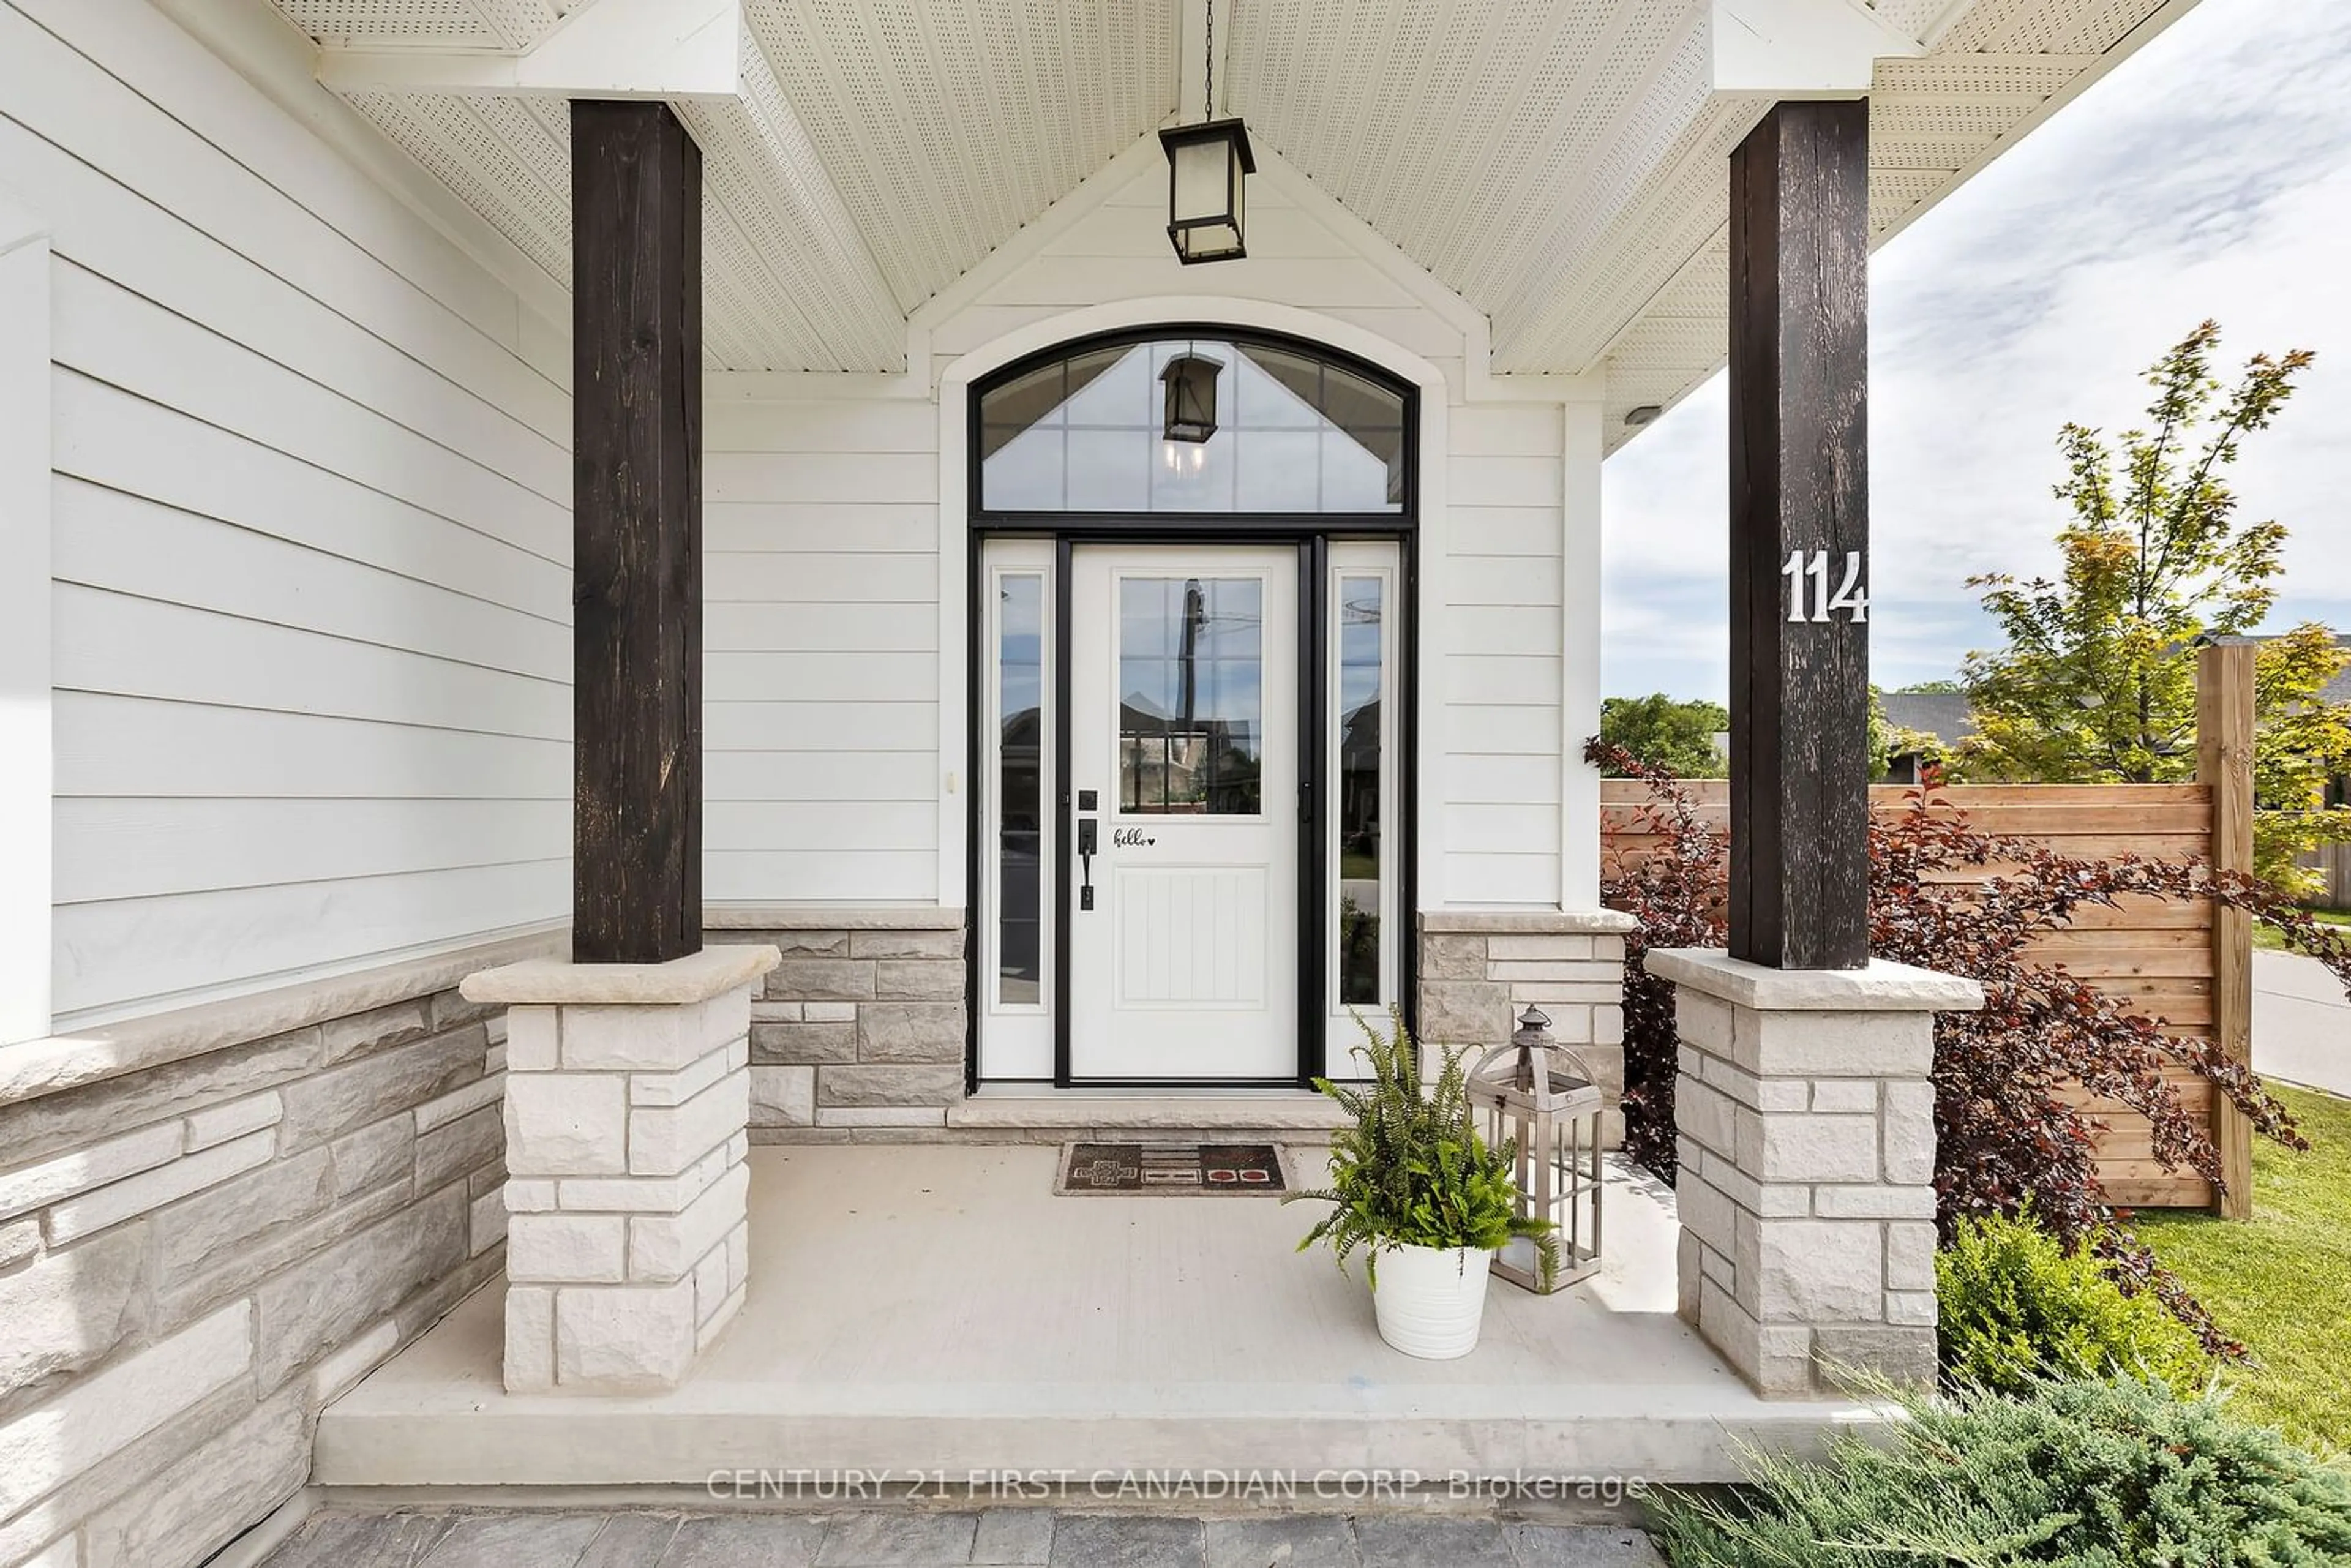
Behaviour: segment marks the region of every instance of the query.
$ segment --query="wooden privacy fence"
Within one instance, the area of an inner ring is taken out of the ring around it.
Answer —
[[[2323,873],[2325,890],[2315,902],[2320,907],[2340,911],[2351,910],[2351,844],[2336,843],[2322,846],[2300,858],[2300,864]]]
[[[2226,869],[2249,869],[2251,859],[2252,648],[2230,645],[2203,649],[2199,665],[2199,781],[2192,784],[1951,786],[1938,791],[1936,810],[1963,814],[1971,828],[1987,835],[2034,841],[2075,858],[2199,859]],[[2219,1040],[2239,1061],[2249,1057],[2252,996],[2249,917],[2211,904],[2128,897],[2117,908],[2086,907],[2064,929],[2027,951],[2036,960],[2057,964],[2165,1024],[2178,1037]],[[2108,1125],[2097,1146],[2099,1176],[2113,1203],[2148,1207],[2215,1207],[2212,1186],[2190,1171],[2168,1171],[2154,1159],[2146,1117],[2083,1091],[2074,1100]],[[2193,1071],[2179,1066],[2167,1071],[2187,1108],[2212,1126],[2229,1190],[2224,1213],[2241,1218],[2251,1213],[2251,1134],[2241,1114]],[[1606,779],[1602,786],[1604,863],[1614,867],[1662,841],[1644,831],[1649,789],[1637,780]],[[1686,785],[1708,825],[1728,835],[1728,783],[1699,779]],[[1911,787],[1887,784],[1871,788],[1872,811],[1885,816],[1911,810]],[[1974,874],[1979,882],[1999,873],[1994,865]]]

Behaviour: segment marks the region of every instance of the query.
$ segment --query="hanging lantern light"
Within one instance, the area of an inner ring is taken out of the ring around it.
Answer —
[[[1172,359],[1160,372],[1164,389],[1164,438],[1172,443],[1205,444],[1217,433],[1217,382],[1222,362],[1189,350]]]
[[[1514,1176],[1521,1217],[1550,1221],[1560,1249],[1560,1269],[1547,1279],[1532,1242],[1514,1241],[1495,1258],[1493,1272],[1531,1291],[1545,1294],[1588,1277],[1600,1269],[1603,1177],[1602,1142],[1604,1097],[1586,1062],[1552,1036],[1549,1017],[1530,1005],[1510,1040],[1488,1051],[1469,1072],[1467,1087],[1473,1113],[1483,1113],[1483,1134],[1489,1147],[1515,1145]]]
[[[1186,265],[1245,257],[1245,179],[1255,168],[1242,120],[1235,118],[1162,130],[1160,135],[1171,165],[1171,202],[1168,232],[1178,259]]]
[[[1207,52],[1202,123],[1163,129],[1159,134],[1170,163],[1170,215],[1168,233],[1178,260],[1186,265],[1245,257],[1245,180],[1254,170],[1253,157],[1241,119],[1214,120],[1213,46],[1213,0],[1207,7]]]

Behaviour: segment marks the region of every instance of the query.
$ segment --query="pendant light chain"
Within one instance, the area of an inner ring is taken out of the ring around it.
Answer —
[[[1244,127],[1237,117],[1221,119],[1216,78],[1215,0],[1200,0],[1203,51],[1201,116],[1196,121],[1183,121],[1184,103],[1176,104],[1176,121],[1158,132],[1170,164],[1168,236],[1178,259],[1185,264],[1239,259],[1246,255],[1243,240],[1244,183],[1255,167]],[[1228,17],[1228,50],[1237,37],[1237,10]]]
[[[1204,55],[1205,76],[1203,118],[1203,123],[1215,119],[1213,30],[1214,25],[1214,0],[1206,0],[1206,25],[1204,31],[1206,45]]]

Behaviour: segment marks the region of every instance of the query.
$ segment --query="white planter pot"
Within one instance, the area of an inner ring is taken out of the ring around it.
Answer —
[[[1492,1255],[1480,1249],[1402,1246],[1378,1249],[1374,1293],[1376,1322],[1381,1337],[1394,1349],[1421,1359],[1455,1359],[1468,1354],[1478,1342]]]

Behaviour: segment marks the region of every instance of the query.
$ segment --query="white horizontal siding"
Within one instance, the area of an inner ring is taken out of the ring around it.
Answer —
[[[337,152],[301,131],[228,66],[159,16],[123,15],[144,7],[89,5],[86,0],[6,0],[30,21],[0,15],[0,91],[14,120],[354,322],[528,421],[552,440],[567,440],[570,413],[560,386],[525,361],[548,335],[511,292],[377,184],[357,177]],[[105,114],[92,115],[87,94],[94,77],[72,57],[77,50],[131,91],[108,95]],[[537,353],[552,367],[564,357]]]
[[[936,655],[930,651],[827,652],[758,653],[728,652],[717,656],[705,655],[704,687],[705,700],[716,702],[758,701],[782,693],[808,702],[844,704],[887,703],[935,704],[939,690]]]
[[[705,412],[705,894],[716,902],[930,900],[937,894],[941,790],[937,407],[931,402],[846,399],[828,402],[713,403]]]
[[[23,193],[53,222],[56,1008],[62,1027],[461,942],[563,915],[568,904],[570,698],[568,395],[524,356],[548,344],[510,293],[159,16],[141,6],[0,3],[0,185]]]
[[[935,502],[928,499],[917,502],[822,503],[790,501],[772,503],[705,502],[705,549],[711,552],[822,552],[850,539],[860,553],[906,552],[935,556],[939,538]]]
[[[286,454],[61,368],[55,373],[55,466],[61,473],[204,517],[224,518],[293,544],[324,549],[392,573],[434,583],[561,625],[569,622],[571,590],[568,546],[555,558],[526,549]]]
[[[1564,599],[1563,425],[1557,405],[1478,405],[1455,408],[1450,423],[1447,529],[1450,549],[1442,571],[1447,603],[1437,612],[1446,654],[1435,678],[1447,708],[1447,798],[1442,803],[1446,898],[1456,904],[1556,905],[1561,896]]]
[[[547,845],[562,843],[569,821],[569,802],[511,800],[220,798],[71,798],[57,802],[58,837],[90,850],[58,865],[57,895],[62,903],[81,903],[453,870],[545,859]]]
[[[705,800],[712,803],[836,802],[852,798],[880,802],[934,801],[938,791],[930,750],[713,750],[705,753],[704,779]]]
[[[705,590],[710,602],[740,601],[768,603],[936,604],[938,574],[935,549],[930,555],[862,550],[854,533],[844,527],[836,528],[822,549],[705,551]]]
[[[62,582],[56,587],[56,685],[62,690],[133,695],[220,706],[250,706],[421,727],[465,729],[569,741],[572,704],[568,685],[389,647]]]
[[[933,600],[871,602],[721,601],[712,600],[704,608],[705,648],[714,653],[791,652],[822,650],[850,653],[935,649],[936,605]]]
[[[927,699],[865,703],[800,700],[787,697],[750,701],[705,701],[705,746],[706,755],[730,751],[798,754],[828,752],[916,753],[935,759],[937,704]],[[714,659],[705,654],[705,671]]]
[[[256,954],[277,966],[267,975],[326,972],[433,950],[475,931],[500,931],[538,924],[569,907],[569,861],[553,859],[452,870],[62,905],[56,911],[57,982],[60,996],[100,993],[116,977],[110,955],[138,954],[137,979],[151,998],[182,998],[222,992],[239,976],[251,984]]]
[[[270,709],[229,706],[70,691],[57,693],[57,794],[61,797],[271,798],[374,800],[434,798],[569,801],[573,790],[569,738],[482,733]],[[156,767],[158,755],[172,758],[168,769]]]
[[[774,899],[778,888],[789,889],[795,901],[851,903],[928,903],[936,897],[936,852],[933,850],[840,852],[829,850],[799,852],[737,851],[706,857],[704,895],[712,902],[763,902]]]
[[[938,487],[937,465],[907,461],[904,454],[831,451],[808,453],[736,452],[706,447],[705,461],[705,496],[710,501],[722,503],[772,502],[783,499],[823,504],[891,502],[935,503]]]
[[[61,476],[53,493],[57,536],[55,580],[280,627],[301,630],[559,683],[569,680],[572,651],[568,625],[517,612],[429,580],[390,572],[326,549],[289,543],[269,534]]]

